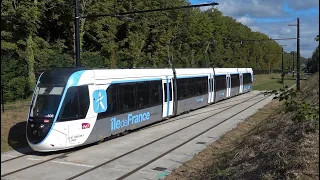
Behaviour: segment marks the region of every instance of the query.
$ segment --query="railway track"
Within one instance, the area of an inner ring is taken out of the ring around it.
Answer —
[[[127,177],[128,177],[136,172],[152,163],[166,155],[184,145],[198,137],[203,134],[214,128],[218,127],[219,125],[229,120],[234,117],[240,113],[245,111],[249,108],[266,99],[268,97],[264,98],[263,98],[257,102],[244,109],[239,112],[220,122],[219,123],[212,126],[198,134],[180,144],[174,147],[158,156],[147,162],[142,165],[141,165],[133,170],[125,174],[118,178],[117,179],[117,180],[121,180]],[[68,180],[75,179],[73,178],[69,178]]]
[[[233,105],[226,105],[228,106],[219,107],[221,108],[210,109],[206,111],[201,112],[193,114],[186,114],[180,115],[174,118],[158,122],[159,123],[152,124],[148,126],[137,129],[138,130],[142,130],[147,129],[153,127],[154,127],[168,123],[180,120],[186,118],[203,114],[213,111],[220,110],[226,108],[230,108],[235,106]],[[252,97],[248,97],[250,98],[241,98],[250,101],[245,101],[248,102],[253,101]],[[221,101],[217,103],[214,105],[219,105],[227,102]],[[241,100],[241,99],[237,99],[237,100],[230,101],[226,103],[230,103]],[[199,109],[195,109],[194,111],[198,110]]]
[[[96,166],[76,175],[69,178],[66,180],[71,180],[81,176],[87,173],[91,172],[96,169],[106,165],[114,161],[130,154],[147,146],[167,137],[172,135],[198,123],[203,121],[211,117],[221,113],[229,109],[230,108],[227,108],[222,111],[218,112],[208,116],[185,127],[164,136],[153,141],[149,143],[139,147],[126,153],[116,157],[110,160]],[[256,103],[253,104],[239,112],[235,114],[221,122],[211,127],[182,143],[167,151],[159,156],[158,156],[144,164],[120,177],[117,179],[123,179],[131,175],[144,167],[145,167],[155,161],[169,153],[178,148],[184,145],[194,139],[198,137],[208,131],[216,127],[226,121],[237,115],[237,114],[242,112],[262,101],[269,97],[268,95],[267,97],[263,98]],[[233,105],[236,106],[243,103],[243,102]],[[246,102],[247,100],[243,101]]]
[[[165,124],[183,119],[189,117],[195,116],[213,111],[220,110],[226,108],[230,108],[234,106],[235,105],[227,105],[219,108],[211,109],[209,109],[209,110],[193,114],[186,114],[180,115],[170,119],[160,121],[150,125],[143,127],[142,127],[131,132],[132,133],[143,130],[158,126]],[[16,157],[15,157],[1,161],[1,164],[4,163],[20,158],[24,157],[28,155],[39,155],[42,153],[38,153],[33,151],[28,151],[30,152],[25,152],[25,153]],[[211,105],[211,106],[214,105],[216,106],[227,103],[233,103],[233,102],[245,99],[246,100],[250,99],[253,100],[252,97],[247,97],[245,98],[233,99],[227,102],[223,101],[221,101]],[[114,137],[106,138],[106,140],[109,140],[118,137],[122,135],[117,135]],[[195,111],[199,109],[196,109],[192,111]]]
[[[163,121],[154,125],[149,126],[148,128],[161,125],[188,117],[196,116],[200,114],[208,113],[211,111],[222,110],[212,114],[175,131],[154,140],[116,157],[100,164],[80,173],[68,178],[68,180],[74,179],[101,167],[117,160],[121,158],[129,155],[143,148],[155,143],[159,141],[175,134],[186,129],[206,120],[211,117],[218,115],[228,110],[233,107],[235,107],[243,103],[253,101],[257,97],[259,97],[259,94],[248,98],[238,103],[211,110],[182,117],[174,118],[170,121],[170,120]],[[160,158],[178,148],[189,142],[197,137],[214,128],[231,118],[244,111],[267,98],[268,96],[261,99],[257,102],[243,110],[237,113],[225,120],[211,127],[190,139],[189,139],[157,157],[140,166],[120,177],[120,179],[127,177],[143,168],[144,167]],[[55,155],[52,157],[37,163],[6,173],[1,175],[1,178],[3,178],[25,170],[54,160],[63,158],[75,152],[80,151],[85,148],[86,148],[92,145],[87,145],[87,146],[71,149],[61,154]],[[1,162],[1,165],[8,162],[13,161],[31,154],[27,154],[19,156]],[[143,128],[137,131],[147,129]],[[224,102],[219,102],[222,103]]]
[[[4,163],[17,159],[23,157],[27,156],[29,154],[25,154],[15,157],[5,160],[1,161],[1,164]]]

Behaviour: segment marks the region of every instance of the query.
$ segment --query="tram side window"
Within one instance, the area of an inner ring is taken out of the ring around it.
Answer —
[[[243,75],[243,84],[248,84],[252,83],[251,78],[251,73],[246,73],[244,74]]]
[[[135,83],[130,83],[126,84],[119,84],[119,111],[120,113],[124,113],[130,111],[132,111],[136,109],[135,96]]]
[[[186,99],[189,98],[202,95],[208,93],[208,86],[207,77],[195,77],[193,78],[189,78],[177,79],[177,92],[178,100]]]
[[[198,77],[194,78],[191,78],[189,79],[188,88],[190,87],[191,91],[189,95],[189,97],[193,97],[202,95],[207,93],[208,88],[207,83],[207,77]]]
[[[213,79],[210,78],[208,81],[209,92],[212,92],[213,90]]]
[[[224,75],[220,76],[222,75],[218,76],[215,76],[215,89],[216,93],[217,91],[226,90],[226,76]]]
[[[169,90],[170,97],[169,95],[170,98],[169,101],[172,101],[172,93],[171,82],[169,83],[165,83],[164,86],[164,90],[165,94],[164,92],[165,96],[165,102],[167,102],[167,84],[169,84],[169,88],[168,86]]]
[[[60,121],[64,121],[80,119],[85,118],[86,115],[90,104],[88,86],[79,86],[77,87],[71,87],[68,89],[63,103],[61,112],[59,118]]]
[[[208,90],[207,77],[198,77],[200,78],[196,78],[196,84],[198,88],[197,94],[195,95],[203,95],[208,93]]]
[[[113,84],[109,86],[107,90],[108,101],[107,110],[105,113],[108,115],[110,115],[117,114],[118,112],[118,102],[117,98],[118,94],[118,84]]]
[[[151,106],[159,105],[162,104],[162,90],[161,85],[162,85],[161,81],[152,81],[150,82],[151,88]]]
[[[90,104],[89,95],[89,91],[88,86],[80,86],[78,87],[79,97],[79,106],[80,104],[79,110],[80,115],[84,118],[86,115],[88,111]]]
[[[188,97],[188,93],[187,84],[188,83],[187,79],[177,79],[177,92],[178,100],[186,99]]]
[[[137,90],[137,108],[139,108],[139,109],[148,107],[150,104],[150,91],[149,89],[150,85],[149,81],[145,81],[147,82],[137,82],[136,86]]]
[[[216,90],[214,89],[215,83],[214,85],[215,82],[213,78],[212,81],[212,91]]]
[[[239,75],[237,74],[232,74],[231,77],[231,88],[235,87],[239,87],[240,86],[240,82]]]

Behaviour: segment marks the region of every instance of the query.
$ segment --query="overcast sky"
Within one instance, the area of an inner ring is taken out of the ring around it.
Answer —
[[[295,38],[297,34],[297,26],[288,26],[288,24],[296,24],[298,17],[300,20],[300,55],[306,58],[311,57],[313,52],[318,44],[314,39],[319,33],[319,0],[213,0],[188,0],[193,4],[200,4],[212,2],[217,2],[220,4],[216,8],[220,10],[225,16],[230,16],[249,27],[254,31],[258,31],[267,35],[271,38]],[[283,49],[288,52],[297,51],[297,44],[296,40],[282,40],[277,42],[282,45],[286,45]]]

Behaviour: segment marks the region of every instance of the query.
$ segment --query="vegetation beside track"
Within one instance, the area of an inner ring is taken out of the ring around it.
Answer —
[[[180,167],[176,169],[164,179],[166,180],[181,179],[319,179],[319,79],[319,74],[315,73],[311,78],[306,81],[301,82],[301,92],[298,92],[295,98],[293,91],[286,93],[282,92],[283,101],[274,100],[255,114],[239,125],[233,130],[227,133],[215,143],[209,146],[192,159],[186,162]],[[297,109],[289,109],[294,106]]]

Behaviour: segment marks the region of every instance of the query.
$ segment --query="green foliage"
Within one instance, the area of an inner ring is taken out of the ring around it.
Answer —
[[[258,39],[270,39],[267,35],[254,31],[230,17],[225,16],[217,9],[202,11],[198,8],[187,9],[147,13],[116,17],[81,18],[80,23],[81,64],[86,67],[95,68],[137,68],[142,67],[167,68],[171,66],[183,68],[194,67],[250,67],[254,69],[279,69],[281,65],[281,55],[277,54],[281,52],[281,47],[274,41],[243,41]],[[35,1],[23,0],[17,1],[3,0],[1,12],[1,58],[11,58],[11,62],[7,61],[3,64],[12,68],[4,70],[3,77],[3,83],[6,88],[15,77],[27,77],[28,87],[33,90],[36,79],[41,72],[56,67],[70,67],[75,65],[74,60],[75,49],[74,44],[75,35],[74,20],[74,6],[73,1],[59,0]],[[100,14],[111,14],[122,12],[182,6],[190,4],[188,0],[154,0],[150,1],[144,0],[129,1],[103,0],[96,1],[90,0],[79,0],[80,16]],[[285,67],[289,66],[291,55],[285,57]],[[8,100],[15,100],[7,89],[6,94]],[[26,68],[22,76],[20,72],[21,67]]]
[[[299,101],[297,98],[297,92],[292,88],[288,90],[286,86],[285,88],[281,88],[279,91],[275,90],[267,92],[265,93],[268,94],[273,94],[275,95],[274,99],[279,99],[280,102],[284,100],[285,109],[285,113],[294,113],[294,117],[293,121],[298,122],[310,122],[312,126],[313,129],[319,129],[319,104],[312,104],[308,102],[304,101]]]
[[[104,61],[104,57],[102,56],[97,52],[90,52],[86,51],[81,54],[81,59],[83,66],[90,68],[103,68],[103,65],[100,63]]]
[[[308,72],[313,73],[318,72],[319,70],[319,44],[313,52],[312,57],[307,60],[306,66],[308,70]],[[317,41],[319,41],[319,35],[314,39]]]
[[[27,65],[26,61],[23,61],[23,59],[19,58],[15,55],[12,53],[9,54],[1,57],[1,84],[4,90],[4,102],[13,101],[18,99],[22,99],[27,97],[33,92],[29,90],[28,76]]]

